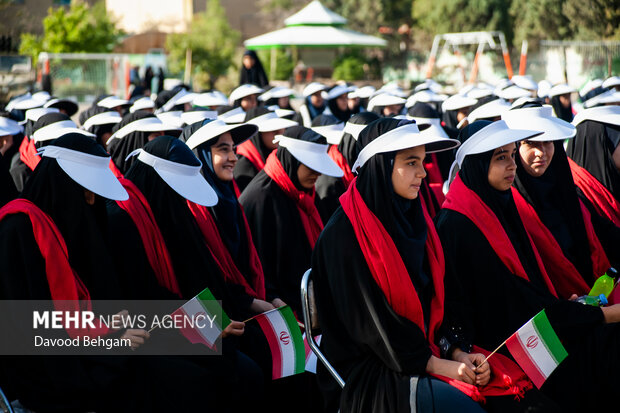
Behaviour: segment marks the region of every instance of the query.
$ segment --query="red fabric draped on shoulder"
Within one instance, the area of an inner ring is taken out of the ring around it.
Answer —
[[[603,185],[584,168],[575,163],[572,159],[568,158],[569,163],[574,182],[593,205],[598,214],[612,221],[616,226],[620,227],[620,204],[605,186]]]
[[[440,205],[444,203],[445,197],[443,190],[443,178],[440,170],[437,156],[434,152],[430,154],[431,162],[425,162],[424,165],[428,176],[427,179],[428,184],[434,195],[439,204]]]
[[[149,263],[157,278],[158,284],[164,287],[181,298],[181,294],[177,279],[173,269],[172,261],[168,251],[162,234],[158,226],[147,200],[136,186],[130,181],[124,178],[118,179],[129,194],[129,199],[125,201],[116,201],[120,208],[127,212],[137,228],[145,250]]]
[[[121,172],[115,164],[112,159],[110,159],[109,166],[110,169],[115,176],[120,179],[121,178],[123,178],[123,174]]]
[[[216,223],[207,207],[188,201],[187,202],[188,206],[196,221],[204,237],[208,247],[213,255],[220,270],[228,280],[236,284],[244,287],[246,293],[250,296],[261,300],[265,300],[265,290],[264,275],[261,262],[252,240],[250,229],[245,215],[242,209],[242,215],[244,219],[244,225],[249,253],[251,276],[250,284],[237,267],[221,237]]]
[[[268,158],[264,169],[267,175],[276,182],[276,183],[289,198],[295,201],[300,214],[301,221],[311,247],[313,248],[323,228],[323,224],[315,204],[314,203],[314,188],[311,195],[296,188],[282,166],[276,155],[276,151],[273,151]]]
[[[340,202],[354,230],[357,240],[374,280],[381,289],[389,304],[395,312],[416,324],[425,334],[423,310],[417,293],[396,246],[378,218],[368,208],[356,187],[356,179],[354,179],[348,189],[340,198]],[[487,386],[481,388],[443,376],[436,376],[469,396],[476,401],[483,401],[485,396],[516,395],[522,396],[525,390],[531,388],[532,384],[516,364],[504,356],[497,354],[488,361],[493,372],[492,379]],[[440,351],[435,344],[435,334],[443,320],[445,295],[443,281],[445,270],[443,250],[432,220],[423,206],[423,211],[428,231],[425,251],[426,250],[434,288],[434,295],[431,301],[430,323],[427,338],[432,354],[439,358]],[[476,350],[488,356],[488,351],[475,347]]]
[[[338,149],[337,145],[331,145],[328,150],[328,154],[331,158],[340,168],[344,174],[342,180],[347,189],[354,178],[354,176],[348,163],[344,157]]]
[[[60,231],[51,218],[31,201],[24,199],[15,199],[0,209],[0,221],[10,214],[25,214],[31,222],[34,237],[45,263],[45,273],[50,291],[50,295],[56,310],[73,312],[78,311],[92,311],[91,299],[88,290],[69,263],[67,246]],[[72,338],[84,336],[95,337],[107,334],[109,330],[100,323],[94,328],[79,329],[75,328],[68,328],[67,332]]]
[[[510,271],[517,276],[529,281],[529,279],[509,238],[498,219],[491,209],[483,202],[477,194],[466,186],[461,179],[459,174],[457,174],[446,197],[443,208],[451,209],[464,215],[474,223],[483,234],[497,255]],[[557,297],[556,291],[547,273],[542,260],[534,243],[531,236],[526,227],[526,231],[539,268],[544,281],[547,287],[552,294]]]
[[[20,160],[26,164],[31,170],[34,170],[40,161],[42,159],[37,154],[37,150],[33,140],[25,136],[19,148]]]
[[[249,140],[247,140],[236,147],[236,151],[237,155],[241,155],[245,157],[253,164],[257,171],[261,171],[265,165],[265,161],[260,153],[253,143]]]

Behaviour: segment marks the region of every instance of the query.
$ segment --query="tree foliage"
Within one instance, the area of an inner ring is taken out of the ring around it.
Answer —
[[[178,72],[185,70],[186,50],[190,49],[192,53],[192,74],[207,73],[211,88],[219,77],[225,75],[233,63],[236,48],[239,43],[240,35],[238,31],[232,29],[229,24],[223,8],[218,0],[207,0],[206,11],[195,15],[188,32],[184,33],[170,34],[166,41],[166,48],[169,53],[168,61],[171,71]]]
[[[514,44],[518,45],[524,40],[535,44],[536,41],[548,39],[559,40],[572,38],[575,26],[563,11],[562,5],[567,2],[564,0],[529,0],[524,2],[513,1],[510,12],[513,19],[515,30]]]
[[[568,0],[563,3],[562,10],[565,16],[570,17],[571,23],[575,29],[575,34],[576,38],[588,40],[605,39],[620,39],[620,1],[616,0]]]
[[[35,62],[40,52],[45,51],[51,53],[78,53],[82,52],[97,53],[111,52],[124,34],[121,30],[117,29],[115,20],[106,13],[104,2],[100,1],[92,7],[82,2],[72,2],[69,10],[63,7],[49,8],[48,15],[43,19],[44,33],[41,37],[28,33],[21,35],[20,53],[32,55]]]

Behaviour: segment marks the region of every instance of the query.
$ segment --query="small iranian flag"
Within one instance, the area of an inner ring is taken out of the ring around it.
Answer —
[[[172,317],[186,317],[185,320],[193,320],[193,323],[187,322],[185,326],[180,329],[181,334],[187,338],[192,344],[203,344],[211,349],[215,349],[215,343],[222,331],[231,322],[223,310],[219,303],[214,297],[208,288],[204,290],[186,303],[181,307],[172,313]]]
[[[559,364],[569,355],[566,351],[552,327],[548,319],[544,310],[542,310],[510,337],[506,342],[507,347],[515,360],[537,387],[540,388],[545,381]]]
[[[282,307],[268,311],[255,317],[267,339],[272,355],[272,379],[277,379],[297,374],[304,372],[306,359],[302,334],[297,321],[290,307],[284,306]]]
[[[316,355],[312,350],[309,345],[306,338],[306,333],[304,333],[303,336],[305,351],[305,370],[312,373],[316,374],[317,364],[318,359],[317,359]],[[321,341],[322,335],[315,336],[315,341],[319,346]]]

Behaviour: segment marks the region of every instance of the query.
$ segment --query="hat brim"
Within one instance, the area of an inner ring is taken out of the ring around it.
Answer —
[[[197,204],[208,207],[217,204],[218,200],[218,197],[216,193],[201,174],[191,175],[184,175],[172,173],[155,167],[154,169],[167,184],[176,192],[183,197]]]
[[[278,117],[276,118],[268,119],[263,121],[258,124],[258,132],[266,132],[277,131],[282,129],[286,129],[290,127],[297,126],[299,123],[283,118]]]
[[[291,146],[286,148],[297,160],[309,168],[324,175],[339,178],[343,176],[344,174],[340,168],[329,156],[326,152],[318,152],[305,150],[301,148]]]
[[[78,109],[78,105],[76,103],[69,100],[65,100],[61,99],[48,105],[44,105],[44,107],[51,108],[56,108],[60,110],[64,110],[69,117],[70,117],[77,113]]]
[[[336,125],[318,126],[311,128],[312,130],[325,138],[329,144],[334,145],[339,145],[344,135],[344,124],[341,123]]]
[[[57,158],[58,165],[75,181],[83,187],[101,196],[112,200],[123,201],[129,199],[127,192],[110,169],[84,162],[80,162],[61,158]]]
[[[228,124],[220,128],[209,128],[209,124],[206,124],[199,129],[193,134],[189,138],[186,143],[190,149],[194,149],[203,144],[225,133],[230,133],[233,140],[234,145],[238,145],[244,142],[253,136],[258,130],[257,125],[245,124],[238,125]]]
[[[531,117],[516,118],[507,118],[503,119],[510,128],[516,129],[524,125],[533,130],[544,131],[541,135],[529,138],[528,140],[541,142],[548,141],[562,140],[575,137],[576,133],[576,128],[571,124],[556,118],[548,118],[529,116]]]

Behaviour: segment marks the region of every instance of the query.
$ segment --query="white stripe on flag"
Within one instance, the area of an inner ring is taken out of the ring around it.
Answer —
[[[309,372],[316,374],[318,360],[315,353],[312,350],[306,340],[306,333],[303,333],[304,344],[306,356],[305,369],[308,373]],[[322,335],[315,336],[315,341],[319,346],[321,341]]]
[[[215,343],[221,332],[221,330],[217,327],[217,323],[214,321],[212,329],[209,319],[207,317],[213,318],[213,314],[208,314],[205,308],[201,304],[197,298],[193,298],[182,306],[182,309],[190,320],[194,317],[201,313],[206,318],[201,318],[200,320],[196,320],[198,324],[207,326],[204,328],[195,328],[206,341],[211,344]]]
[[[534,327],[532,319],[517,331],[517,336],[524,349],[546,380],[554,370],[558,364],[552,356]],[[534,346],[531,344],[537,342]]]
[[[296,361],[295,346],[291,334],[285,321],[280,312],[281,311],[273,311],[273,313],[267,314],[265,318],[269,321],[275,335],[276,342],[278,343],[281,352],[282,360],[282,368],[280,377],[290,376],[295,374]]]

